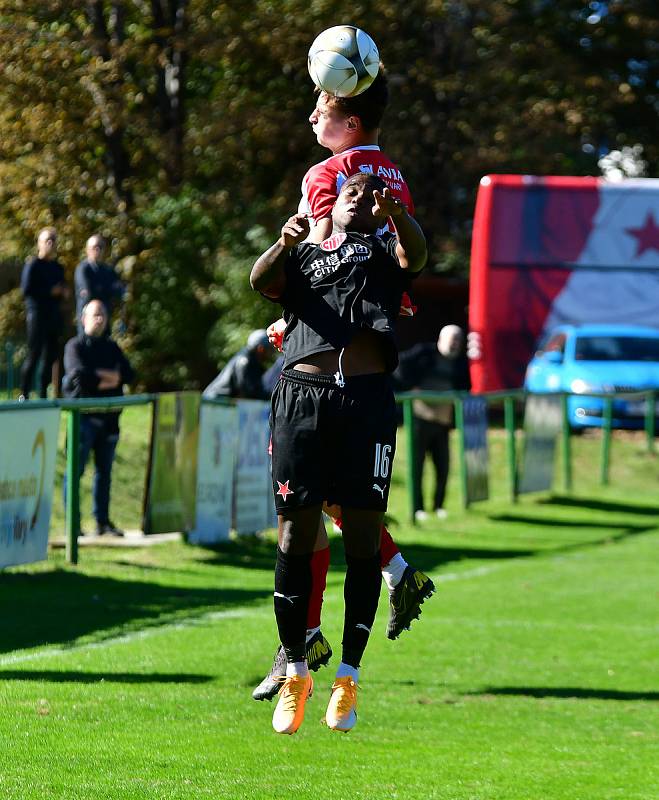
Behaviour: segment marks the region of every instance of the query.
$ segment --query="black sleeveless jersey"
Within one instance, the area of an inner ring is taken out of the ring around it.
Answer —
[[[285,368],[315,353],[334,350],[339,351],[350,343],[358,330],[369,329],[381,334],[387,368],[392,371],[399,361],[394,336],[394,327],[399,311],[402,293],[409,287],[409,274],[400,267],[395,251],[397,240],[393,235],[382,237],[351,232],[333,234],[319,245],[305,242],[290,250],[285,266],[286,286],[284,293],[278,300],[284,308],[284,317],[287,323],[283,346]]]

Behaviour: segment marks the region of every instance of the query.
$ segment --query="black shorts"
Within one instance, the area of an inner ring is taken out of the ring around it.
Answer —
[[[284,370],[272,397],[272,473],[276,507],[278,512],[315,505],[325,501],[351,508],[386,511],[396,440],[396,408],[390,377],[386,374],[345,377],[345,387],[338,387],[331,375],[311,375],[295,370]]]

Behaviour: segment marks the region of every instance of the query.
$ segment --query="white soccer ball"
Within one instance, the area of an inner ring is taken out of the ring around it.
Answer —
[[[379,68],[379,52],[373,39],[361,29],[348,25],[339,25],[327,29],[318,35],[311,46],[308,57],[308,71],[315,85],[324,92],[340,97],[349,97],[359,95],[369,87],[377,75]]]

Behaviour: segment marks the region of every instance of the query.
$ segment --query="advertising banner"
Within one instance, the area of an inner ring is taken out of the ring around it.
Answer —
[[[480,183],[474,217],[470,271],[469,319],[472,390],[476,393],[523,386],[526,368],[540,340],[561,324],[618,323],[659,327],[659,178],[643,178],[614,181],[594,177],[536,176],[527,175],[484,175]]]
[[[268,449],[270,436],[269,421],[270,404],[265,402],[244,400],[237,403],[239,435],[234,496],[234,527],[238,533],[253,533],[273,526],[276,520]]]
[[[189,541],[194,544],[211,544],[227,540],[232,523],[232,508],[238,436],[238,411],[236,407],[203,404],[200,413],[197,471],[196,504],[196,524],[189,536]]]
[[[526,400],[524,423],[524,442],[517,490],[518,494],[547,490],[551,489],[554,473],[554,462],[556,447],[556,441],[562,425],[562,416],[561,401],[559,397],[529,395]]]
[[[468,397],[463,402],[464,426],[464,447],[467,477],[467,503],[478,501],[487,500],[489,496],[488,475],[487,420],[487,403],[483,397]]]
[[[146,534],[193,530],[195,526],[195,500],[200,394],[196,392],[178,392],[159,395],[154,407],[151,449],[143,528]]]
[[[58,408],[6,411],[0,414],[0,567],[34,562],[47,558],[48,534],[53,500],[56,452],[60,412]]]

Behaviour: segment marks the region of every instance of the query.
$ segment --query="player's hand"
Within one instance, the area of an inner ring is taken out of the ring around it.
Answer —
[[[279,243],[286,248],[291,248],[306,239],[310,230],[310,224],[306,215],[296,214],[289,218],[282,228]]]
[[[285,319],[281,318],[269,325],[266,331],[270,344],[281,352],[282,350],[284,333],[285,333],[286,324]]]
[[[397,217],[406,209],[402,202],[394,197],[388,187],[381,192],[374,190],[373,193],[374,204],[372,208],[373,217],[385,219],[389,217]]]

